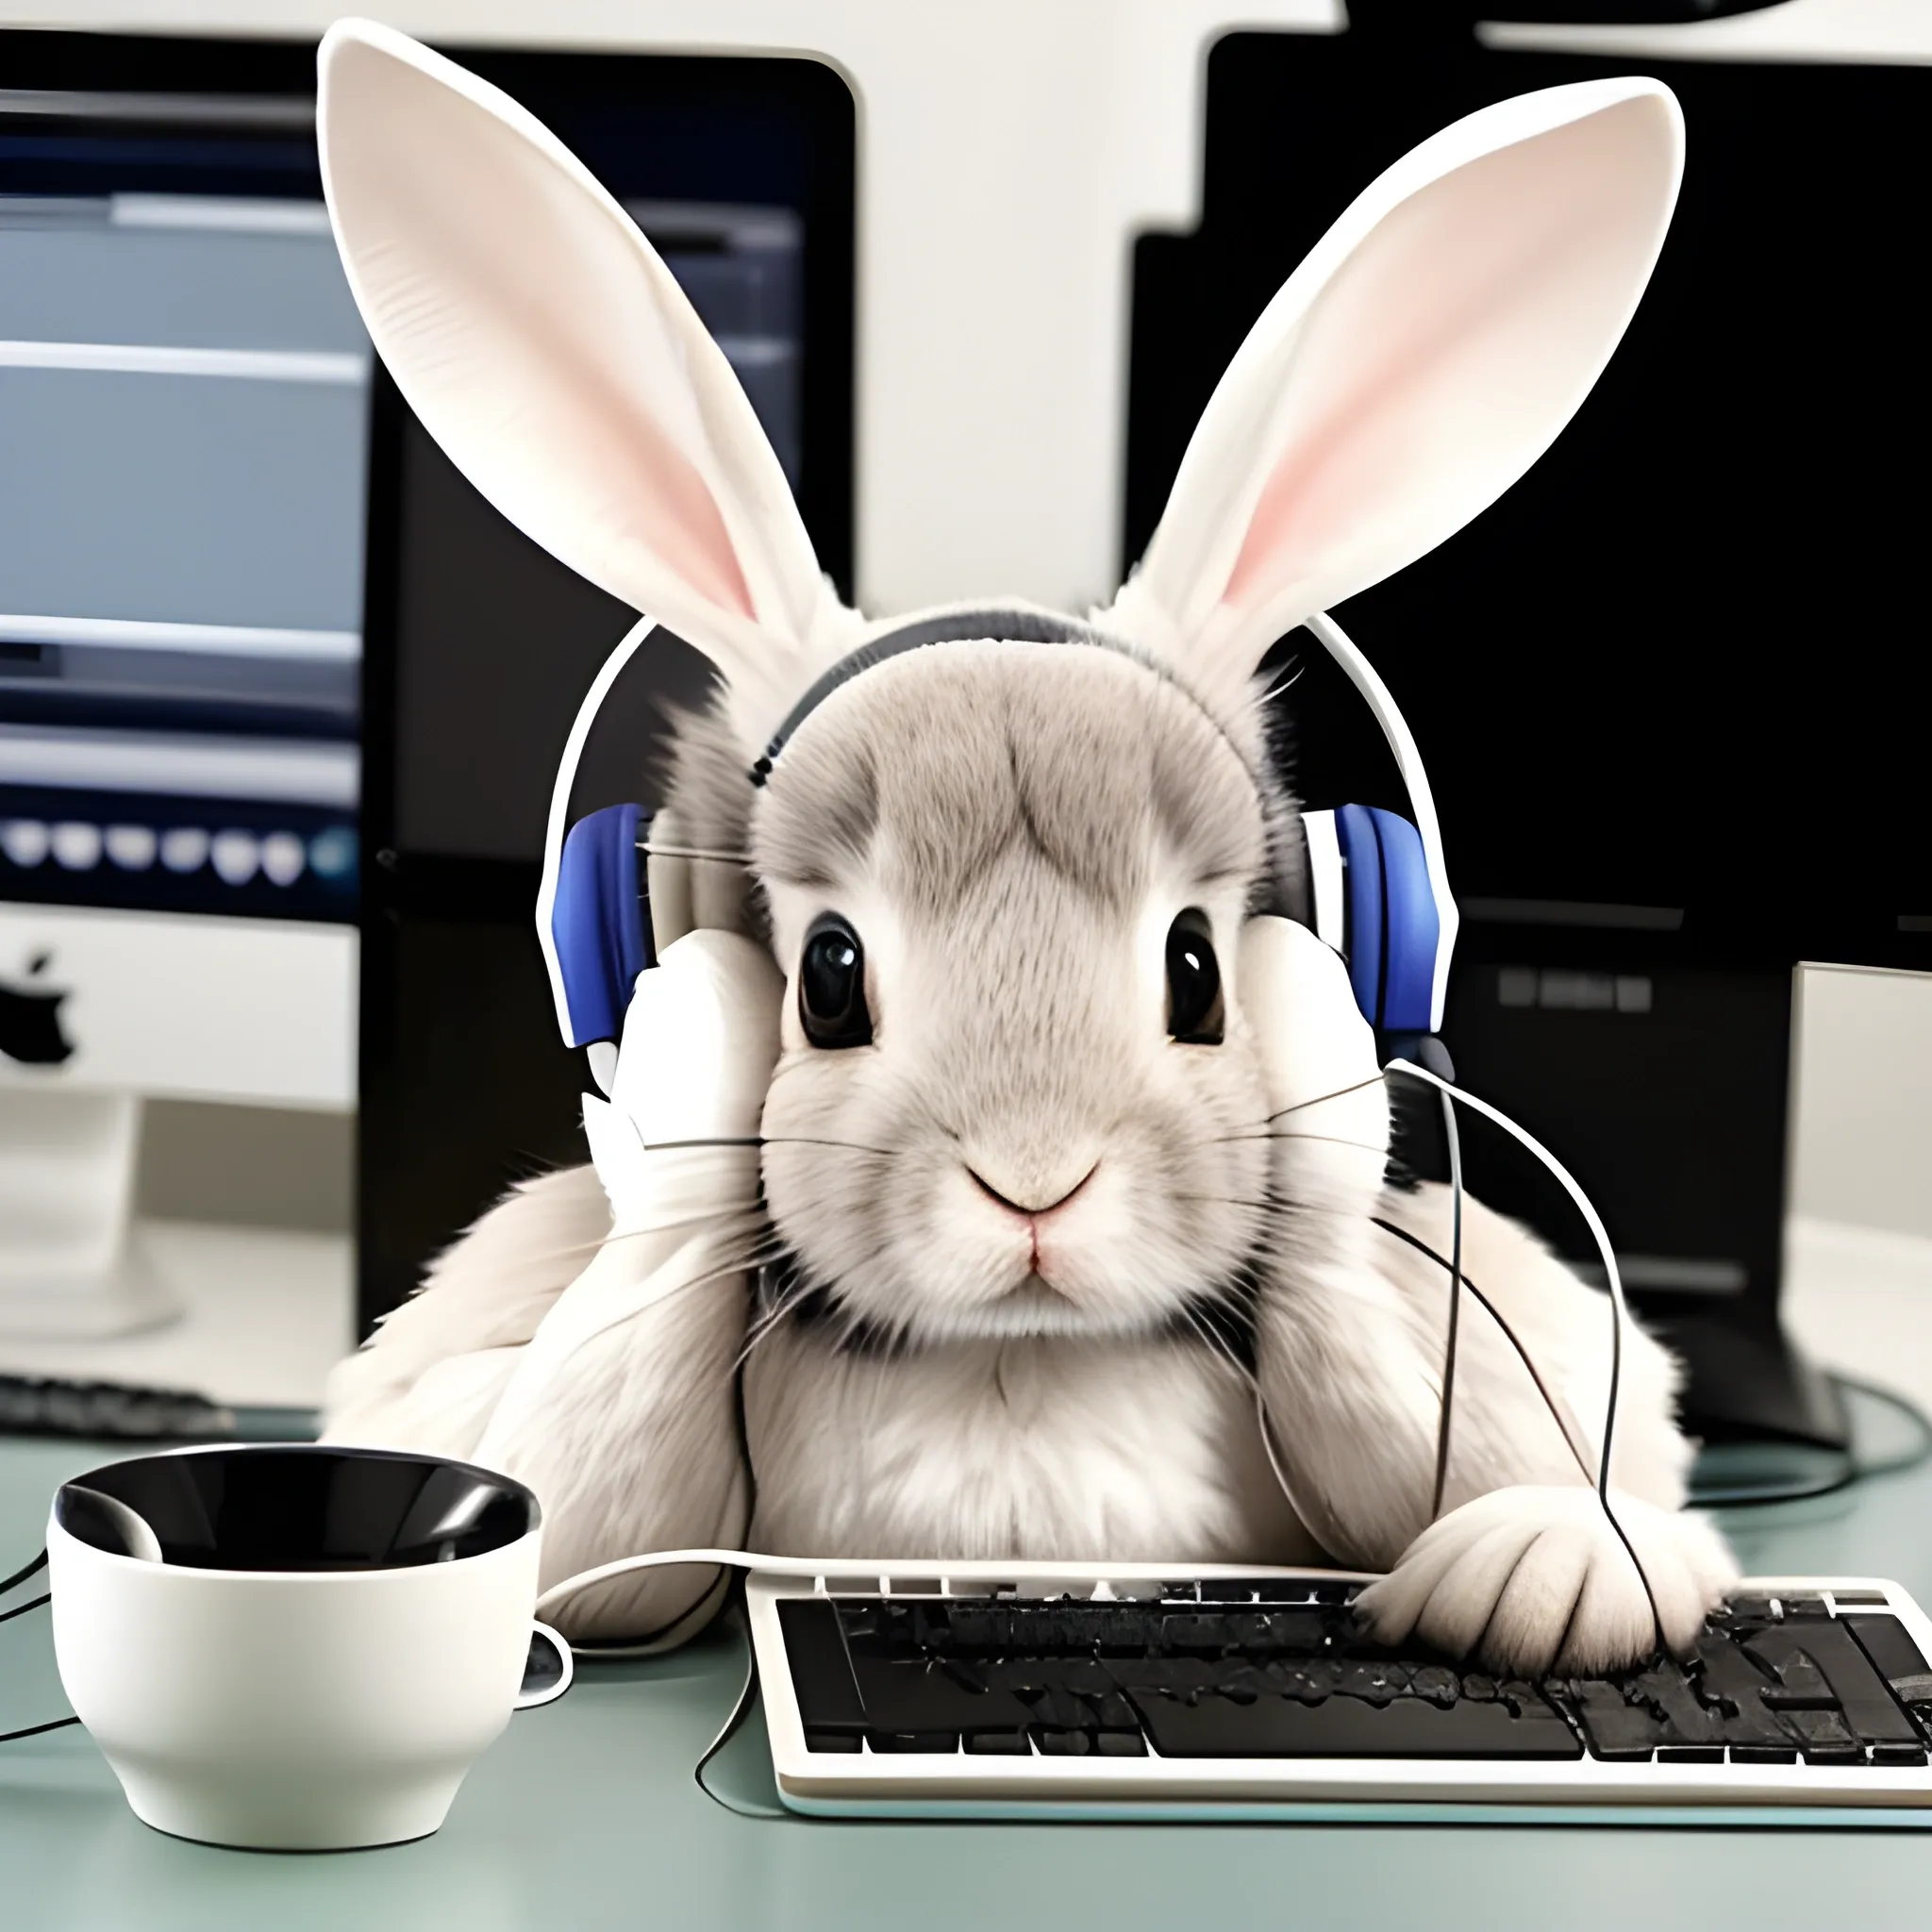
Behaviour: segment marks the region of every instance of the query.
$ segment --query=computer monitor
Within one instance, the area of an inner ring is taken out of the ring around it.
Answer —
[[[142,1097],[161,1095],[344,1111],[354,1107],[359,785],[358,691],[371,351],[340,268],[323,205],[314,140],[312,49],[10,31],[0,35],[0,1336],[107,1333],[160,1320],[171,1303],[127,1235]]]
[[[549,792],[570,723],[598,666],[635,621],[634,613],[572,574],[498,517],[442,456],[378,370],[373,415],[365,662],[364,891],[358,1266],[360,1315],[365,1327],[416,1288],[427,1262],[519,1177],[588,1157],[580,1131],[583,1058],[562,1045],[532,924]],[[855,107],[844,81],[811,59],[511,53],[454,48],[455,57],[525,105],[575,149],[650,237],[725,352],[779,455],[822,562],[849,593],[852,560]],[[659,631],[632,661],[602,714],[580,771],[574,809],[657,797],[653,758],[666,702],[701,702],[711,675],[695,652]]]
[[[1792,974],[1801,960],[1932,967],[1932,845],[1924,838],[1920,741],[1932,675],[1921,647],[1917,454],[1932,438],[1932,391],[1915,235],[1923,225],[1932,74],[1921,67],[1584,57],[1484,46],[1473,8],[1368,9],[1363,30],[1329,37],[1235,34],[1208,58],[1204,210],[1196,233],[1143,237],[1136,249],[1125,552],[1144,544],[1201,402],[1279,281],[1363,185],[1422,138],[1480,105],[1534,89],[1639,69],[1664,77],[1683,101],[1690,147],[1682,198],[1654,281],[1595,392],[1529,475],[1448,544],[1337,612],[1401,701],[1429,767],[1463,924],[1444,1034],[1464,1084],[1522,1118],[1574,1168],[1596,1198],[1640,1306],[1690,1358],[1689,1424],[1709,1440],[1767,1435],[1830,1444],[1842,1431],[1830,1391],[1785,1349],[1778,1324]],[[1374,729],[1319,652],[1287,641],[1301,674],[1283,696],[1296,779],[1309,803],[1404,804]]]

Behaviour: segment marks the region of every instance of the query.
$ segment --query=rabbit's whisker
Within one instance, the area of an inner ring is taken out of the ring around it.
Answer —
[[[1265,706],[1298,681],[1307,670],[1306,660],[1298,660],[1289,675],[1282,678],[1260,694],[1257,703]]]
[[[700,1137],[655,1142],[641,1142],[642,1151],[649,1153],[716,1147],[754,1147],[762,1144],[758,1136],[742,1137]]]
[[[750,1325],[745,1342],[728,1372],[734,1376],[741,1370],[757,1347],[771,1335],[783,1320],[816,1291],[817,1284],[802,1277],[794,1286]]]
[[[692,1150],[706,1148],[754,1147],[794,1144],[832,1147],[867,1153],[888,1158],[898,1158],[894,1150],[832,1138],[780,1135],[773,1136],[701,1137],[640,1143],[645,1153]]]
[[[1346,1087],[1308,1098],[1278,1110],[1266,1117],[1262,1124],[1266,1124],[1309,1108],[1324,1104],[1372,1088],[1386,1086],[1385,1077],[1379,1074]]]
[[[613,1247],[624,1242],[687,1228],[701,1228],[750,1210],[741,1207],[722,1207],[716,1209],[674,1218],[620,1233],[614,1231],[592,1240],[560,1245],[528,1257],[528,1263],[532,1268],[582,1257],[587,1261],[607,1247]]]
[[[751,1210],[739,1206],[676,1217],[640,1227],[611,1232],[591,1246],[600,1249],[660,1234],[675,1233],[685,1228],[699,1228]]]
[[[1300,1131],[1277,1131],[1274,1132],[1246,1132],[1216,1137],[1213,1144],[1229,1144],[1246,1141],[1305,1141],[1353,1148],[1386,1156],[1390,1150],[1384,1146],[1340,1136],[1317,1134]]]
[[[759,1145],[806,1145],[843,1149],[848,1151],[862,1152],[885,1158],[901,1158],[898,1151],[838,1139],[789,1135],[763,1137]]]
[[[1229,1196],[1202,1192],[1176,1191],[1170,1195],[1171,1199],[1215,1205],[1229,1205],[1264,1211],[1278,1211],[1285,1204],[1271,1198],[1257,1199]]]
[[[1224,1342],[1211,1331],[1193,1309],[1183,1304],[1179,1309],[1181,1316],[1203,1344],[1211,1358],[1251,1386],[1256,1382],[1253,1374],[1230,1351]]]

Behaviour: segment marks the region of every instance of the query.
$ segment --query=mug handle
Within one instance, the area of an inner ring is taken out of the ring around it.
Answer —
[[[534,1621],[522,1685],[512,1708],[523,1709],[545,1705],[563,1695],[574,1680],[574,1657],[569,1644],[554,1628],[540,1621]]]

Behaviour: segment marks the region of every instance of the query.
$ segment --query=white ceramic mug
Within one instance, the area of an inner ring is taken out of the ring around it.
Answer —
[[[233,1847],[340,1850],[422,1838],[440,1827],[471,1764],[506,1727],[513,1709],[560,1696],[572,1678],[569,1646],[534,1618],[541,1517],[535,1495],[505,1475],[433,1457],[315,1445],[225,1445],[131,1458],[79,1476],[57,1492],[48,1532],[54,1641],[63,1688],[143,1822],[173,1835]]]

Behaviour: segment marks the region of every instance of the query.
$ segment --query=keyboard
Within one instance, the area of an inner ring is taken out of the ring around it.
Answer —
[[[1363,1639],[1351,1607],[1367,1576],[1308,1570],[1205,1569],[1184,1578],[1142,1565],[946,1564],[942,1574],[751,1575],[746,1599],[780,1796],[793,1810],[857,1815],[1278,1815],[1378,1807],[1532,1806],[1569,1807],[1932,1807],[1932,1624],[1900,1586],[1880,1580],[1760,1579],[1741,1586],[1707,1622],[1694,1654],[1603,1677],[1501,1678],[1413,1645],[1391,1651]]]
[[[224,1440],[235,1436],[238,1425],[233,1411],[192,1391],[0,1373],[0,1435],[55,1436],[90,1440],[163,1442]]]

